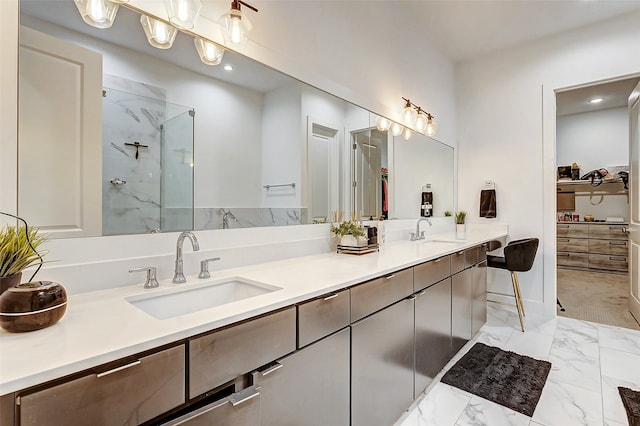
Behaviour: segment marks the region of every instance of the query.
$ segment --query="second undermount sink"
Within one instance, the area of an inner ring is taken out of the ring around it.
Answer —
[[[128,302],[157,319],[167,319],[235,302],[241,300],[273,292],[282,288],[238,277],[234,277],[223,280],[212,281],[183,288],[170,288],[157,291],[150,294],[144,294],[127,297]]]

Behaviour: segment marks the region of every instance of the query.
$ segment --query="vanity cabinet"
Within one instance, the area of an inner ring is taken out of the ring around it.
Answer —
[[[351,322],[361,319],[413,293],[414,289],[413,278],[413,268],[409,268],[404,270],[398,271],[356,286],[351,288],[350,292],[351,300]]]
[[[347,289],[341,291],[328,294],[307,302],[297,305],[298,339],[298,348],[303,347],[349,325],[350,321],[350,291]]]
[[[348,426],[350,421],[350,329],[347,327],[336,333],[281,359],[265,368],[253,373],[254,383],[260,387],[261,397],[261,425],[266,426],[295,425],[323,426],[327,425],[338,426]]]
[[[451,325],[452,329],[451,356],[459,351],[472,337],[472,309],[474,272],[473,268],[468,268],[452,276],[451,293]]]
[[[188,343],[189,355],[189,398],[193,398],[230,381],[272,361],[296,350],[296,308],[293,306],[288,308],[221,329],[205,335],[191,339]]]
[[[484,258],[479,258],[479,262],[474,266],[473,273],[472,311],[471,326],[471,337],[475,336],[479,331],[482,326],[486,323],[487,319],[487,272],[486,249],[483,249],[484,254]]]
[[[185,349],[184,344],[138,358],[132,357],[65,382],[29,393],[17,394],[18,425],[62,425],[110,425],[139,424],[152,419],[184,403],[185,399]]]
[[[628,257],[629,249],[626,229],[628,225],[624,224],[596,223],[557,223],[557,263],[558,267],[592,270],[602,270],[624,272],[628,272]]]

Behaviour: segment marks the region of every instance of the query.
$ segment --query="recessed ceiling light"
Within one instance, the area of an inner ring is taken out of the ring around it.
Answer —
[[[596,104],[600,103],[605,99],[601,98],[594,98],[588,101],[588,102],[592,104]]]
[[[232,71],[233,69],[234,68],[230,65],[228,64],[224,66],[224,70],[228,71]]]

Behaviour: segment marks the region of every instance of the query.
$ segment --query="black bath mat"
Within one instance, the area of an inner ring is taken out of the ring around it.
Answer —
[[[479,343],[476,343],[443,377],[441,381],[501,405],[528,416],[532,417],[551,367],[551,363]]]
[[[629,426],[640,426],[640,392],[628,388],[622,387],[617,387],[627,414]]]

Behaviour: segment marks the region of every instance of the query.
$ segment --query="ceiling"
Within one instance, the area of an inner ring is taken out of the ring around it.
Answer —
[[[560,92],[556,94],[556,115],[561,116],[581,113],[619,107],[627,107],[629,96],[640,79],[640,78],[628,78],[630,79],[619,80]],[[603,102],[596,104],[592,104],[588,101],[595,98],[602,98]]]
[[[411,12],[411,14],[439,50],[455,63],[467,61],[504,49],[582,27],[634,11],[640,10],[640,0],[415,0],[413,1],[398,1]]]

